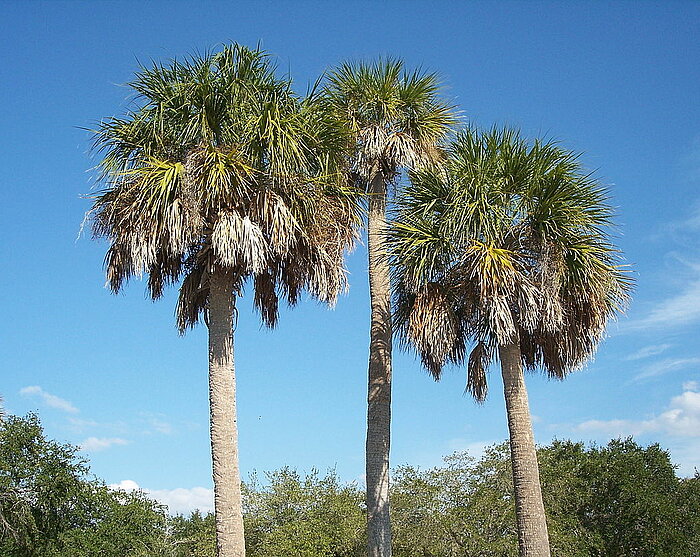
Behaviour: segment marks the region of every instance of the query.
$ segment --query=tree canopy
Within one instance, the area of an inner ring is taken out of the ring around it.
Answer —
[[[112,490],[90,475],[87,461],[78,454],[78,448],[45,438],[38,416],[8,416],[0,425],[0,555],[11,557],[214,557],[216,544],[213,515],[167,516],[165,509],[143,493]],[[616,439],[601,447],[561,440],[539,449],[538,453],[553,554],[563,557],[630,555],[642,557],[674,557],[700,553],[700,475],[679,479],[666,451],[656,445],[643,447],[631,439]],[[443,465],[427,469],[404,465],[394,470],[392,518],[394,525],[393,553],[399,557],[514,557],[517,553],[514,500],[508,448],[506,443],[489,447],[479,460],[462,451],[446,457]],[[315,471],[305,474],[286,468],[269,473],[261,481],[254,477],[243,485],[246,546],[253,557],[361,557],[366,549],[363,493],[355,483],[343,484],[332,471],[322,475]]]

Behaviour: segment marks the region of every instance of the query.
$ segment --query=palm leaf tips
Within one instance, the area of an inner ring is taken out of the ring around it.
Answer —
[[[442,165],[431,165],[411,172],[411,182],[399,204],[388,236],[392,259],[397,329],[402,338],[416,349],[431,375],[439,377],[445,362],[468,364],[468,390],[480,401],[486,394],[485,372],[497,346],[514,342],[520,345],[524,365],[529,369],[542,368],[552,377],[561,378],[587,361],[603,336],[608,320],[625,308],[632,282],[618,251],[608,239],[612,216],[607,190],[582,169],[578,156],[549,141],[526,142],[515,129],[494,129],[484,132],[469,128],[459,134],[448,148],[448,157]],[[424,296],[439,283],[449,305],[426,308]],[[475,346],[468,354],[463,347],[471,342]],[[451,323],[461,323],[457,330]]]
[[[208,275],[219,268],[231,274],[238,289],[252,277],[256,303],[265,324],[272,326],[276,321],[279,295],[294,303],[303,289],[329,303],[346,287],[343,254],[355,241],[358,217],[350,190],[342,184],[345,134],[321,109],[318,96],[302,99],[293,92],[289,80],[277,78],[274,64],[266,53],[235,44],[216,52],[141,69],[129,86],[136,94],[135,106],[125,116],[102,121],[94,135],[95,150],[101,154],[100,175],[105,187],[93,197],[92,222],[94,235],[105,238],[111,243],[105,261],[109,286],[117,293],[130,278],[148,274],[148,288],[153,299],[161,296],[165,287],[183,278],[176,319],[181,330],[194,325],[207,310]]]

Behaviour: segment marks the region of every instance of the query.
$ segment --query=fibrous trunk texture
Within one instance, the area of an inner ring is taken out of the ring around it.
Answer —
[[[241,494],[241,487],[238,457],[238,441],[236,407],[236,391],[233,352],[233,322],[234,300],[231,281],[227,274],[221,271],[214,271],[210,278],[209,315],[209,385],[210,407],[210,430],[212,451],[217,551],[217,557],[245,557],[245,547]]]
[[[384,235],[386,227],[386,186],[381,176],[377,176],[371,183],[369,201],[368,228],[369,276],[371,315],[368,386],[368,413],[366,447],[366,491],[369,557],[391,557],[391,532],[389,496],[389,469],[392,361],[392,340],[389,265],[384,244]]]
[[[515,496],[520,557],[550,557],[550,552],[545,512],[542,498],[536,452],[522,364],[520,348],[517,344],[508,344],[499,347],[510,438],[511,457]]]

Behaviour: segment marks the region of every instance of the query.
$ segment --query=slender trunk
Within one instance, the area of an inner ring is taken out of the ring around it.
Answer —
[[[498,347],[501,365],[510,436],[511,458],[513,473],[520,557],[550,557],[550,552],[546,519],[542,498],[536,452],[522,365],[520,347],[516,344],[509,344]]]
[[[391,526],[389,512],[389,465],[391,402],[392,348],[389,265],[384,244],[384,236],[386,225],[386,186],[380,174],[371,183],[369,201],[368,228],[369,276],[371,316],[368,385],[368,409],[366,451],[366,492],[369,557],[391,557]]]
[[[245,557],[245,546],[242,511],[241,486],[238,458],[238,441],[236,407],[236,391],[233,352],[233,312],[235,303],[230,277],[222,271],[214,271],[210,278],[209,313],[209,385],[210,407],[210,430],[212,451],[217,552],[217,557]]]

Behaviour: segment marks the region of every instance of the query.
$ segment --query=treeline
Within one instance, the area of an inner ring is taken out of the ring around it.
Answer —
[[[0,424],[0,554],[4,557],[214,557],[216,545],[213,514],[169,517],[165,508],[142,493],[116,492],[89,474],[88,464],[73,446],[46,439],[37,416],[8,416]],[[643,447],[629,439],[612,441],[602,448],[558,440],[538,451],[552,552],[556,556],[700,556],[700,476],[679,479],[667,453],[657,445]],[[513,490],[508,447],[504,444],[489,448],[479,460],[458,452],[446,458],[442,466],[426,470],[404,465],[394,471],[392,493],[393,551],[397,557],[517,556],[518,550]],[[254,557],[359,557],[366,554],[364,494],[356,484],[343,484],[333,472],[301,474],[286,468],[267,474],[262,481],[254,477],[243,485],[247,553]]]

